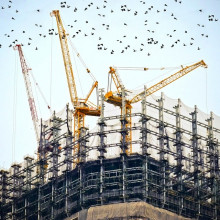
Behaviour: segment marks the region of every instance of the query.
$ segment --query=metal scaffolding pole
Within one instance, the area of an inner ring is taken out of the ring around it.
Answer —
[[[85,208],[84,207],[84,174],[85,170],[84,169],[84,165],[86,161],[86,152],[87,144],[88,140],[85,137],[88,129],[84,127],[81,127],[80,130],[79,147],[79,151],[78,156],[79,160],[78,165],[79,174],[80,182],[80,202],[79,200],[81,209]]]
[[[145,93],[144,97],[143,95],[142,104],[142,115],[140,120],[142,124],[141,132],[142,134],[142,143],[141,143],[143,159],[143,172],[144,176],[143,181],[143,198],[145,202],[148,200],[149,196],[149,187],[148,164],[149,157],[150,155],[148,151],[148,142],[147,138],[148,133],[147,122],[149,120],[147,116],[146,105],[146,92]],[[146,87],[144,87],[144,91],[146,91],[146,90]]]
[[[100,154],[99,158],[100,166],[100,192],[99,190],[100,196],[100,202],[102,206],[104,203],[104,197],[103,192],[105,187],[104,180],[105,173],[104,166],[104,162],[106,150],[105,140],[106,134],[105,136],[104,130],[106,125],[104,119],[104,89],[102,89],[100,90],[101,106],[101,116],[100,116],[98,124],[100,128],[99,136],[100,138],[100,146],[98,149],[98,150]]]
[[[38,162],[39,166],[37,167],[37,171],[39,179],[39,181],[38,179],[40,185],[43,185],[45,181],[45,174],[47,166],[46,155],[46,145],[45,130],[46,126],[44,125],[43,124],[41,119],[41,127],[40,140],[38,152]]]
[[[178,99],[178,104],[174,107],[176,110],[176,129],[175,133],[176,137],[176,144],[175,142],[177,156],[176,159],[177,163],[175,172],[177,180],[178,199],[178,202],[179,210],[178,214],[181,215],[183,208],[183,171],[182,169],[183,165],[182,160],[183,162],[183,153],[182,144],[183,146],[182,139],[181,122],[180,115],[181,101],[182,100]]]
[[[127,130],[126,125],[128,122],[126,119],[126,114],[125,97],[125,91],[123,86],[122,91],[122,110],[121,127],[121,146],[120,144],[121,151],[122,169],[122,194],[123,202],[126,202],[127,192],[127,154],[128,144],[126,140],[126,136],[128,135],[128,131]]]
[[[217,187],[219,170],[218,165],[218,153],[216,143],[214,139],[213,128],[213,114],[211,111],[210,117],[211,118],[207,119],[208,125],[208,140],[207,144],[209,149],[209,154],[210,174],[211,192],[211,201],[213,209],[213,220],[217,220],[217,197]]]
[[[26,178],[25,176],[26,181],[25,183],[26,187],[25,188],[26,192],[29,192],[31,190],[32,186],[31,181],[33,169],[32,168],[32,164],[34,159],[31,157],[27,156],[24,158],[26,165]],[[29,203],[28,196],[25,196],[25,208],[24,212],[25,216],[25,220],[29,219],[28,218],[29,213],[28,210]]]
[[[200,171],[199,162],[199,154],[198,139],[199,139],[197,131],[197,106],[195,106],[195,108],[194,112],[190,113],[192,116],[192,138],[193,156],[193,165],[194,171],[193,169],[194,183],[194,196],[196,204],[196,216],[198,220],[200,215],[201,210],[200,197],[200,186],[199,175]]]
[[[41,211],[41,186],[42,185],[38,184],[38,200],[37,205],[38,203],[37,214],[37,220],[42,220]]]
[[[166,179],[167,173],[166,175],[167,162],[165,144],[165,134],[164,136],[165,131],[165,127],[163,114],[164,110],[163,112],[164,106],[163,108],[164,95],[165,94],[161,93],[161,98],[158,100],[157,101],[159,104],[159,127],[158,125],[159,131],[159,142],[160,152],[159,150],[160,158],[160,165],[161,163],[160,172],[160,204],[163,209],[166,203]]]
[[[1,193],[0,208],[0,215],[1,219],[4,219],[3,208],[3,207],[6,203],[8,196],[7,197],[8,189],[8,176],[9,172],[5,170],[0,170],[0,183]]]
[[[59,170],[58,167],[58,161],[60,156],[59,153],[61,149],[60,150],[60,145],[58,141],[56,141],[57,137],[59,136],[60,124],[62,121],[61,119],[55,116],[55,111],[53,117],[51,121],[53,123],[51,128],[52,138],[52,142],[50,147],[49,145],[49,149],[51,149],[51,168],[49,169],[51,177],[50,176],[51,184],[51,218],[52,220],[55,219],[56,213],[56,202],[55,200],[57,188],[57,179]]]
[[[17,219],[16,214],[17,214],[16,205],[16,198],[20,197],[22,193],[21,184],[21,178],[19,174],[19,173],[21,166],[18,164],[14,164],[11,166],[13,175],[12,178],[12,199],[13,197],[12,206],[12,220],[13,220]]]
[[[69,204],[69,198],[68,200],[69,193],[70,175],[70,171],[72,170],[73,160],[73,154],[72,156],[73,150],[71,146],[72,140],[73,140],[71,128],[72,121],[70,117],[69,116],[69,106],[68,104],[66,110],[67,120],[66,124],[67,126],[66,144],[66,145],[64,148],[64,154],[65,158],[64,162],[65,166],[65,172],[64,170],[65,176],[65,212],[66,216],[69,216],[70,209]]]

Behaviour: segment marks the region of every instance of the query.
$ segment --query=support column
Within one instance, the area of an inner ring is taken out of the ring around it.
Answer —
[[[41,186],[42,185],[38,184],[38,205],[37,214],[38,218],[36,219],[41,220],[42,219],[41,214]]]
[[[59,154],[61,148],[60,143],[56,140],[59,135],[60,125],[60,124],[62,121],[61,119],[55,116],[55,112],[52,121],[53,124],[51,128],[52,133],[52,137],[53,137],[51,145],[52,145],[51,160],[51,167],[49,171],[50,171],[51,179],[50,177],[51,183],[51,216],[51,220],[55,219],[56,213],[56,197],[57,185],[58,171],[59,173],[58,164],[60,155]]]
[[[166,171],[167,167],[167,161],[165,145],[165,139],[164,135],[165,131],[164,119],[163,115],[164,109],[163,105],[164,97],[163,93],[161,93],[161,98],[158,100],[157,101],[159,104],[159,127],[158,125],[159,131],[159,141],[160,153],[159,151],[160,157],[160,166],[161,164],[160,171],[161,176],[160,179],[160,204],[163,209],[166,203],[166,184],[167,180],[166,179],[167,175]]]
[[[0,170],[0,183],[1,191],[0,210],[0,217],[1,219],[5,219],[5,217],[3,211],[3,207],[6,203],[7,198],[8,198],[7,194],[8,192],[8,188],[7,188],[9,184],[8,181],[8,176],[9,172],[5,170]]]
[[[149,185],[148,168],[148,162],[150,154],[149,155],[148,148],[148,141],[147,143],[148,137],[147,138],[148,133],[147,122],[149,119],[147,116],[146,105],[146,92],[145,93],[144,97],[143,95],[142,104],[142,113],[141,120],[140,120],[142,124],[141,132],[142,134],[142,146],[143,164],[143,177],[144,175],[143,182],[143,199],[146,203],[148,201],[149,197]],[[146,87],[144,87],[144,91],[146,91],[146,90]]]
[[[192,116],[192,138],[193,156],[193,164],[194,172],[193,170],[194,180],[194,195],[196,206],[196,217],[199,218],[200,214],[200,186],[199,175],[200,171],[199,166],[199,152],[198,141],[197,124],[197,106],[195,106],[195,108],[194,112],[190,113]]]
[[[46,157],[46,146],[45,131],[45,127],[42,123],[42,119],[41,121],[41,128],[40,139],[38,151],[38,164],[37,168],[38,180],[38,200],[37,217],[38,215],[37,219],[40,220],[42,219],[41,210],[41,187],[45,182],[45,175],[46,171],[45,171],[47,166]]]
[[[100,127],[99,138],[100,136],[100,146],[98,149],[98,150],[100,154],[99,158],[100,164],[100,192],[99,190],[100,196],[100,204],[103,205],[105,200],[104,197],[103,193],[105,186],[104,180],[105,174],[104,164],[106,149],[105,140],[106,134],[105,136],[104,130],[106,125],[104,121],[104,89],[102,89],[100,90],[101,106],[101,113],[98,124]]]
[[[121,147],[121,152],[122,170],[122,194],[123,202],[126,202],[127,192],[127,153],[126,153],[128,148],[128,144],[126,140],[126,136],[128,135],[128,130],[127,132],[126,124],[128,123],[126,119],[126,113],[125,96],[125,92],[123,87],[122,89],[122,109],[121,126],[121,144],[120,149]]]
[[[38,151],[38,165],[37,167],[38,181],[40,185],[43,185],[45,181],[45,175],[47,166],[46,155],[46,144],[45,131],[45,127],[42,123],[42,119],[41,121],[41,128],[40,139]]]
[[[84,165],[86,161],[86,154],[87,146],[86,146],[88,141],[87,141],[85,137],[88,129],[84,127],[81,127],[80,130],[79,151],[78,158],[79,158],[78,167],[79,172],[80,186],[80,193],[79,191],[80,197],[80,204],[82,210],[84,207],[84,171]]]
[[[32,163],[34,159],[31,157],[27,156],[24,158],[25,162],[26,170],[25,181],[26,179],[25,186],[26,186],[25,191],[27,191],[27,192],[31,190],[31,185],[32,187],[31,181],[33,169],[32,171]],[[28,218],[29,213],[28,210],[29,203],[27,194],[25,197],[25,220],[29,219]]]
[[[176,129],[175,133],[176,137],[176,144],[175,142],[177,156],[176,159],[176,163],[177,163],[175,172],[177,180],[178,202],[178,207],[179,209],[178,214],[180,215],[182,214],[183,206],[183,169],[182,171],[183,164],[182,162],[183,160],[182,137],[181,123],[180,116],[181,101],[182,100],[178,99],[178,104],[175,106],[174,107],[176,110]]]
[[[73,150],[71,145],[72,143],[72,133],[71,129],[72,125],[71,114],[69,109],[69,105],[68,104],[66,109],[67,117],[67,123],[66,121],[67,128],[66,145],[64,148],[64,154],[65,158],[64,162],[66,167],[65,168],[65,172],[64,170],[65,176],[65,212],[67,217],[68,217],[70,213],[69,206],[69,198],[68,200],[69,193],[70,175],[70,171],[72,170],[73,166],[73,154],[72,156]]]
[[[218,162],[218,153],[216,141],[214,140],[213,127],[213,114],[211,111],[210,117],[211,118],[207,119],[208,125],[208,130],[207,128],[208,135],[208,139],[207,144],[209,152],[209,164],[210,168],[209,172],[210,174],[211,192],[211,201],[213,209],[213,220],[217,220],[217,208],[218,204],[217,200],[218,182],[219,173]]]
[[[20,197],[21,195],[21,189],[20,180],[21,178],[19,174],[20,168],[21,166],[18,164],[14,164],[11,166],[12,170],[12,199],[13,199],[12,204],[12,220],[16,220],[16,201],[15,203],[16,198]]]

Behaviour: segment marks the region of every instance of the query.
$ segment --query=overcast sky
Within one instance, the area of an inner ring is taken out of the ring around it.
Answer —
[[[55,0],[15,0],[10,1],[1,0],[0,7],[0,48],[0,69],[1,123],[0,166],[7,169],[13,161],[21,162],[26,154],[33,155],[37,147],[22,74],[19,59],[18,52],[12,49],[15,44],[23,44],[23,52],[30,68],[48,102],[53,110],[59,111],[65,107],[66,103],[70,102],[62,56],[60,47],[55,18],[49,15],[52,10],[59,9],[66,30],[73,44],[90,70],[99,82],[99,88],[107,89],[108,71],[110,66],[123,67],[145,67],[152,68],[185,66],[203,60],[207,63],[209,69],[199,68],[158,92],[158,96],[162,90],[169,97],[174,99],[181,98],[182,102],[191,107],[197,105],[205,114],[211,111],[220,116],[219,87],[220,75],[220,0],[163,0],[150,0],[142,1],[136,0],[118,1],[110,0],[105,1],[99,0],[65,0],[66,3]],[[142,89],[145,83],[148,87],[176,71],[164,71],[149,71],[145,72],[133,71],[120,71],[119,73],[123,82],[127,89]],[[85,97],[91,86],[92,81],[74,53],[71,45],[69,44],[79,97]],[[48,119],[50,114],[39,92],[34,92],[39,118]],[[37,89],[32,81],[33,90]]]

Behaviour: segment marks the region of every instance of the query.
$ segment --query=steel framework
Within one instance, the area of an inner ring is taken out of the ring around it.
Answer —
[[[35,161],[30,157],[26,157],[22,167],[18,164],[14,164],[9,171],[1,170],[0,175],[0,188],[1,196],[0,211],[1,219],[63,219],[78,211],[96,205],[101,205],[120,202],[143,201],[186,217],[204,220],[215,220],[220,219],[220,179],[219,164],[220,158],[218,140],[215,138],[216,134],[220,135],[220,130],[213,127],[213,115],[211,114],[206,123],[198,122],[198,111],[196,107],[189,117],[181,115],[181,101],[171,110],[164,108],[164,96],[157,100],[158,104],[154,104],[143,98],[141,112],[132,114],[131,118],[138,118],[140,123],[136,126],[132,126],[132,131],[139,131],[141,137],[131,143],[140,145],[141,153],[126,155],[126,149],[129,144],[126,138],[127,132],[125,119],[121,115],[104,117],[104,91],[100,91],[101,115],[98,121],[99,131],[93,132],[82,127],[81,136],[77,141],[73,141],[70,125],[70,116],[68,106],[65,119],[61,119],[54,114],[51,120],[52,127],[41,126],[41,134],[39,151],[40,155],[39,161]],[[106,151],[116,146],[120,148],[120,156],[113,158],[108,158]],[[110,135],[121,134],[120,142],[112,144],[106,141]],[[113,120],[118,120],[121,124],[120,129],[112,129],[106,125]],[[95,160],[88,160],[88,154],[95,150],[100,154]],[[90,146],[88,141],[92,137],[98,137],[99,143],[95,146]],[[164,114],[175,117],[175,124],[165,121]],[[74,157],[73,150],[76,144],[80,144],[80,151]],[[155,110],[158,114],[154,117],[147,114],[150,108]],[[186,129],[180,125],[184,122],[191,124],[191,129]],[[207,135],[203,136],[197,131],[201,128],[207,130]],[[183,152],[187,148],[193,156],[186,157]],[[81,161],[77,165],[73,164],[75,157],[79,157]],[[166,128],[171,129],[175,135],[171,136],[166,132]],[[157,160],[151,153],[153,149],[159,156]],[[200,140],[206,142],[206,148],[201,147]],[[45,137],[52,132],[52,137],[48,141]],[[157,144],[151,141],[151,136],[158,140]],[[151,128],[150,123],[156,124],[156,130]],[[60,132],[62,126],[67,127],[65,132]],[[184,135],[190,137],[187,142],[183,137]],[[176,150],[173,150],[169,147],[172,143]],[[66,144],[61,149],[61,142]],[[190,164],[189,169],[183,164]],[[48,148],[52,150],[46,154]],[[171,164],[171,160],[177,162]],[[38,166],[39,172],[35,171]]]

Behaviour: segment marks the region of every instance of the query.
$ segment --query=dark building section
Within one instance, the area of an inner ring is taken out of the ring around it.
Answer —
[[[194,195],[194,185],[189,184],[185,184],[181,193],[178,189],[178,181],[166,178],[165,193],[163,187],[160,183],[161,179],[161,175],[160,170],[161,166],[160,162],[152,158],[148,158],[148,180],[144,179],[146,174],[143,168],[145,167],[145,160],[143,156],[138,154],[126,157],[126,170],[123,170],[123,162],[121,157],[112,159],[105,159],[101,165],[99,160],[90,162],[83,164],[81,169],[77,168],[60,176],[55,180],[48,182],[22,194],[21,196],[14,198],[12,202],[6,203],[1,203],[1,219],[63,219],[83,209],[89,209],[89,207],[115,203],[131,202],[136,201],[145,201],[153,206],[162,208],[178,214],[181,208],[181,215],[190,218],[196,218],[198,214],[197,208],[198,202]],[[214,205],[206,202],[200,202],[200,219],[206,220],[213,219],[213,215]],[[101,188],[100,182],[102,166],[104,167],[103,184]],[[210,192],[204,189],[200,192],[204,198]],[[166,165],[166,171],[171,173],[174,168]],[[220,218],[219,206],[217,218]],[[146,181],[148,186],[148,190],[146,193]],[[204,182],[209,182],[209,179],[204,179]],[[182,199],[182,206],[178,205]],[[167,202],[163,203],[165,197]]]

